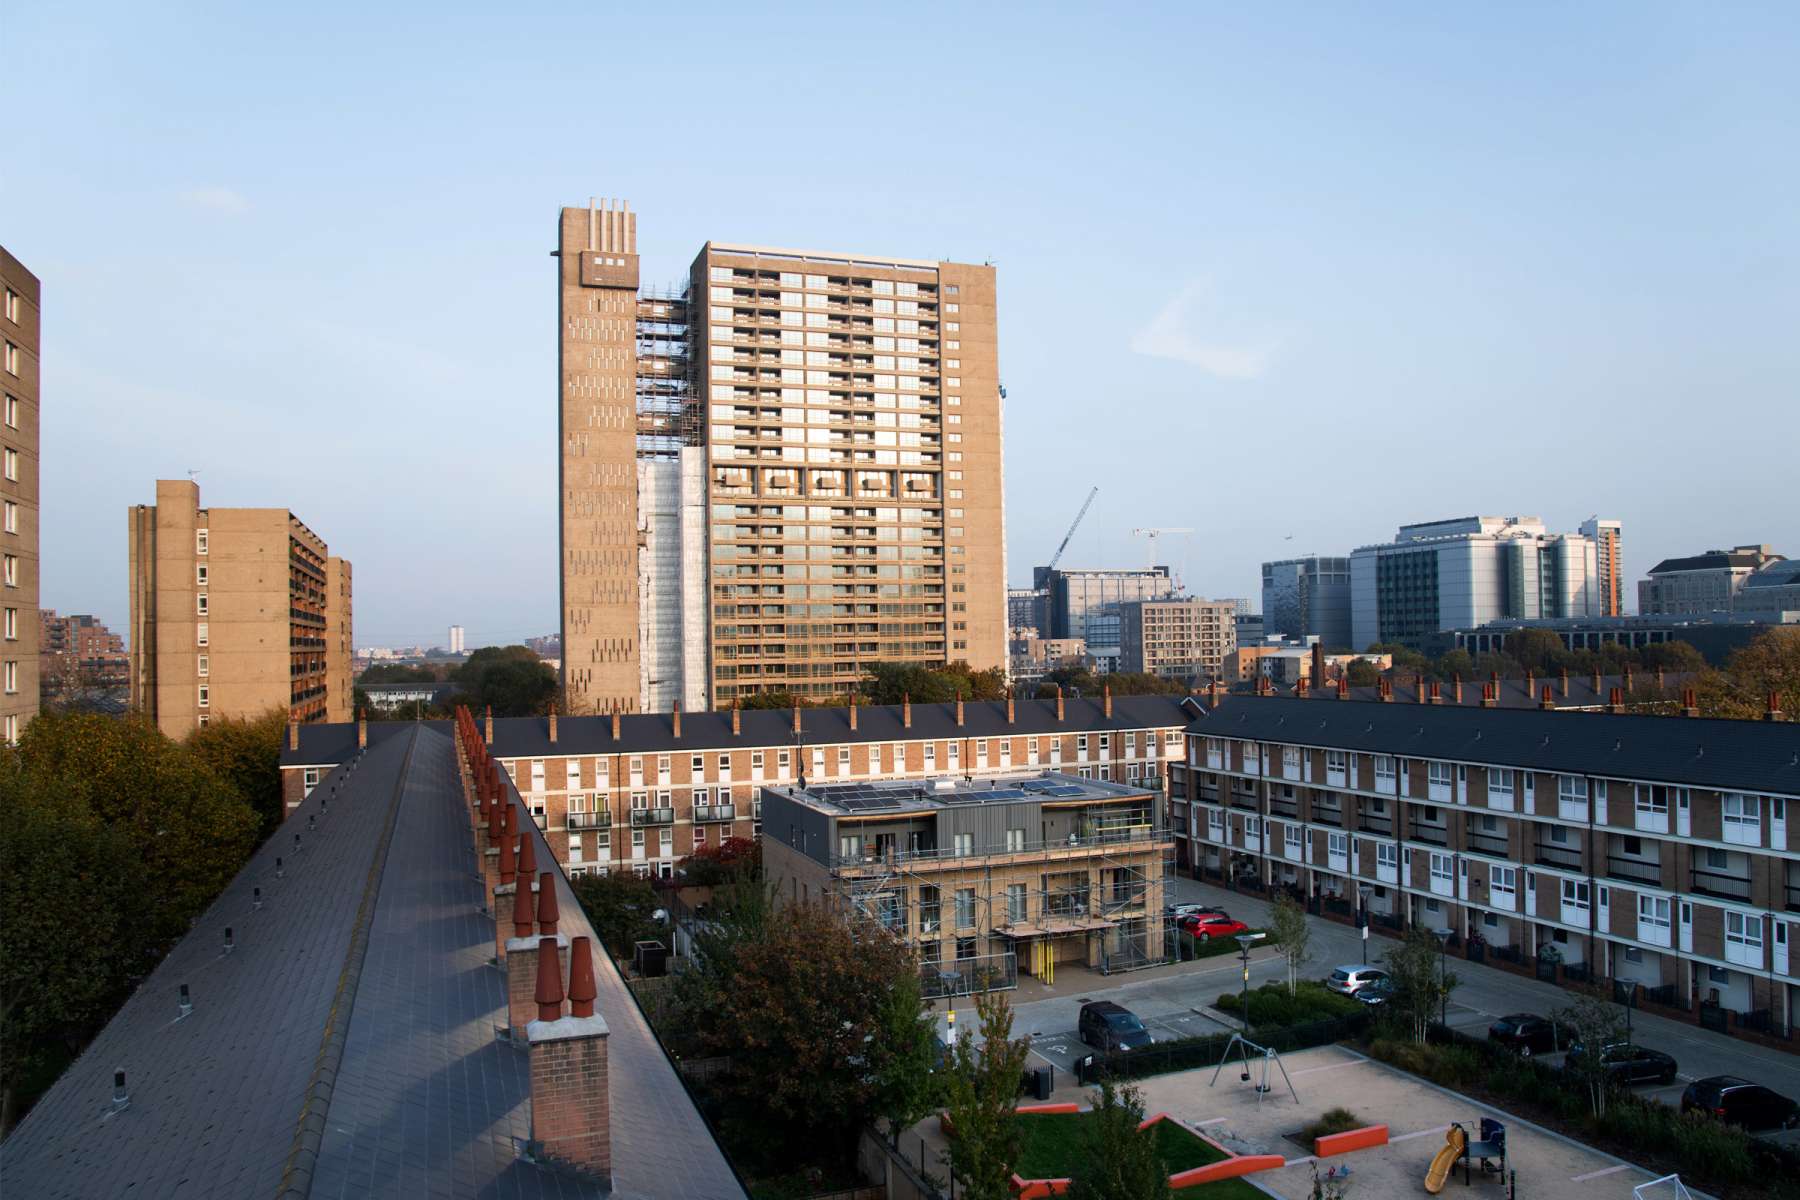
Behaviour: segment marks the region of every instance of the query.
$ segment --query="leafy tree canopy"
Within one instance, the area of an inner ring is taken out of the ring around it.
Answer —
[[[976,671],[960,660],[940,669],[913,663],[878,663],[870,667],[861,690],[870,703],[883,705],[900,704],[907,696],[915,703],[938,703],[951,701],[959,694],[966,700],[995,700],[1004,698],[1006,691],[1005,672],[998,668]]]
[[[460,689],[456,702],[465,704],[478,716],[490,705],[495,716],[515,717],[546,713],[556,697],[558,682],[556,674],[535,652],[522,645],[503,647],[483,647],[474,651],[454,672],[452,679]]]

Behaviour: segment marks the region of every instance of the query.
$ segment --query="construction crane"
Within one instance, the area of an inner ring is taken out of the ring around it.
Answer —
[[[1194,532],[1192,528],[1178,527],[1166,527],[1162,528],[1138,528],[1132,530],[1132,536],[1144,536],[1148,539],[1149,551],[1149,566],[1153,568],[1157,565],[1156,560],[1156,541],[1159,536],[1167,534],[1190,534]]]
[[[1091,490],[1075,517],[1056,551],[1045,568],[1046,573],[1053,571],[1100,489],[1096,485]]]

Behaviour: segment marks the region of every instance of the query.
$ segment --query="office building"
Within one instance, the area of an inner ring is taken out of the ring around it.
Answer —
[[[1350,919],[1363,905],[1376,925],[1449,928],[1460,946],[1479,933],[1487,956],[1529,964],[1541,955],[1554,958],[1563,977],[1636,984],[1643,999],[1688,1011],[1710,1005],[1791,1027],[1800,995],[1800,957],[1789,952],[1800,927],[1800,783],[1792,764],[1800,754],[1800,724],[1409,703],[1229,695],[1195,706],[1203,714],[1187,731],[1187,755],[1171,774],[1171,816],[1181,856],[1205,875],[1248,878],[1261,888],[1291,888],[1316,910]]]
[[[1040,589],[1032,588],[1028,589],[1014,588],[1007,591],[1009,635],[1013,639],[1048,636],[1047,594]]]
[[[695,258],[685,287],[669,294],[641,291],[635,213],[591,207],[562,209],[559,228],[562,651],[565,711],[577,714],[683,705],[691,711],[772,690],[818,699],[849,693],[874,662],[967,663],[978,669],[1005,666],[1007,625],[994,270],[988,266],[707,242]]]
[[[1129,602],[1170,598],[1176,591],[1168,566],[1158,566],[1145,569],[1038,569],[1038,585],[1045,593],[1049,629],[1041,631],[1045,637],[1084,639],[1090,647],[1119,645],[1109,628],[1090,632],[1089,618],[1116,614],[1119,606]]]
[[[1783,561],[1783,556],[1772,553],[1769,545],[1738,545],[1730,550],[1710,550],[1700,555],[1664,560],[1656,564],[1638,586],[1639,614],[1650,615],[1725,613],[1732,610],[1741,591],[1753,576],[1770,564]]]
[[[1330,649],[1352,648],[1350,565],[1349,558],[1308,555],[1303,557],[1262,563],[1262,610],[1264,634],[1293,638],[1315,636]]]
[[[1611,643],[1637,650],[1678,641],[1688,643],[1713,665],[1724,666],[1732,654],[1772,626],[1800,624],[1800,602],[1787,611],[1760,613],[1743,609],[1742,603],[1734,613],[1654,615],[1637,614],[1606,618],[1568,618],[1494,621],[1476,628],[1445,631],[1425,642],[1423,650],[1434,657],[1452,649],[1462,649],[1475,656],[1504,650],[1508,637],[1522,630],[1543,630],[1555,634],[1569,651],[1596,650]],[[1747,589],[1739,597],[1751,595]]]
[[[1048,982],[1061,962],[1110,971],[1164,960],[1163,885],[1172,849],[1160,792],[1044,770],[973,780],[943,775],[918,782],[824,784],[762,789],[765,871],[778,904],[830,898],[916,947],[928,998],[1013,987],[1020,971]]]
[[[1765,564],[1746,580],[1738,591],[1733,604],[1734,613],[1740,616],[1781,623],[1800,623],[1800,561],[1776,558]]]
[[[347,721],[351,715],[351,575],[349,563],[330,554],[326,543],[286,508],[201,508],[199,488],[192,480],[158,480],[155,503],[129,509],[131,705],[169,736],[180,738],[215,717],[257,718],[276,708],[298,722]]]
[[[1236,649],[1236,610],[1234,602],[1197,599],[1172,599],[1124,603],[1119,608],[1121,623],[1119,669],[1129,673],[1147,673],[1180,682],[1220,677],[1227,657]]]
[[[465,651],[465,630],[461,625],[451,625],[448,631],[448,652],[453,655],[462,655]]]
[[[4,406],[0,435],[0,455],[4,460],[0,481],[0,502],[5,514],[0,530],[0,595],[0,615],[5,623],[0,635],[0,738],[15,744],[24,725],[39,711],[39,586],[40,475],[39,471],[41,291],[38,279],[4,248],[0,246],[0,400]]]
[[[1352,645],[1361,651],[1378,642],[1418,646],[1438,631],[1475,626],[1502,618],[1587,617],[1598,615],[1597,553],[1592,540],[1577,534],[1552,534],[1537,517],[1469,517],[1401,527],[1393,542],[1360,547],[1351,554]]]
[[[1594,542],[1596,550],[1596,566],[1599,588],[1599,605],[1597,615],[1601,617],[1616,617],[1624,615],[1623,592],[1622,523],[1615,519],[1603,519],[1596,516],[1582,523],[1577,531]]]
[[[1234,619],[1235,639],[1238,646],[1252,645],[1263,642],[1267,636],[1263,614],[1239,612]]]

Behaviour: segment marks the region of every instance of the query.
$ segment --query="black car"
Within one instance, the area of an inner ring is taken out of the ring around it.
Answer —
[[[1565,1044],[1564,1037],[1553,1022],[1546,1018],[1531,1013],[1515,1013],[1500,1018],[1489,1026],[1488,1039],[1508,1047],[1523,1057],[1556,1051]]]
[[[1390,976],[1382,975],[1369,982],[1352,994],[1353,998],[1359,1002],[1372,1007],[1386,1004],[1397,990]]]
[[[1103,1051],[1128,1051],[1150,1045],[1155,1040],[1139,1018],[1123,1007],[1111,1001],[1094,1001],[1083,1005],[1079,1014],[1078,1033],[1082,1041]]]
[[[1680,1104],[1682,1113],[1696,1110],[1709,1113],[1722,1121],[1742,1127],[1750,1131],[1792,1128],[1800,1124],[1800,1107],[1795,1101],[1768,1088],[1734,1076],[1720,1075],[1697,1080],[1685,1088]]]
[[[1658,1082],[1666,1085],[1674,1081],[1678,1067],[1675,1059],[1663,1052],[1633,1044],[1620,1042],[1608,1044],[1601,1048],[1601,1060],[1608,1076],[1616,1083]],[[1565,1069],[1579,1069],[1587,1050],[1578,1042],[1570,1045],[1565,1060]]]

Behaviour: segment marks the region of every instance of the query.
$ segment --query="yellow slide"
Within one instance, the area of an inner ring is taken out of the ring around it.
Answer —
[[[1467,1143],[1467,1134],[1460,1125],[1452,1125],[1446,1136],[1446,1143],[1435,1155],[1424,1181],[1426,1191],[1434,1195],[1441,1192],[1455,1163],[1463,1156]]]

